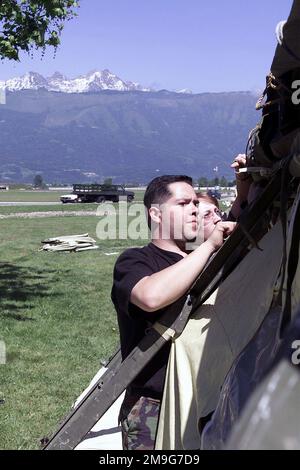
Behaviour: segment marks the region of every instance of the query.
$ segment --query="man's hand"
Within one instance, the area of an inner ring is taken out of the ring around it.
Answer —
[[[221,247],[223,243],[225,238],[229,236],[233,231],[237,225],[236,222],[218,222],[215,227],[215,228],[210,236],[207,240],[206,242],[207,244],[212,246],[214,252],[215,251],[217,250]]]
[[[239,169],[246,167],[246,154],[238,154],[232,162],[231,167],[235,170],[236,174],[236,178],[237,194],[236,198],[231,208],[231,214],[237,219],[241,212],[241,205],[248,200],[248,194],[251,186],[253,182],[251,175],[247,173],[238,173]]]
[[[246,155],[244,154],[238,154],[234,159],[231,165],[231,169],[232,168],[235,170],[236,174],[236,178],[241,180],[245,178],[243,174],[239,174],[238,171],[241,168],[245,168],[246,166]]]
[[[246,201],[251,183],[253,182],[251,175],[247,173],[239,173],[238,170],[246,167],[246,155],[244,154],[238,154],[233,161],[232,165],[231,163],[231,167],[235,170],[237,190],[237,198],[238,198],[240,202]]]
[[[172,265],[160,271],[144,277],[134,286],[131,292],[130,301],[135,305],[148,312],[154,312],[167,306],[176,301],[185,294],[204,268],[212,254],[223,244],[224,238],[231,234],[237,224],[234,222],[220,222],[216,224],[215,228],[209,238],[184,258]]]

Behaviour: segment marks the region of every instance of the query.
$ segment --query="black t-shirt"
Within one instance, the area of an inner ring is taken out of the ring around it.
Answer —
[[[183,258],[180,254],[165,250],[159,248],[151,243],[143,248],[134,248],[126,250],[117,260],[114,270],[114,277],[111,297],[117,312],[120,335],[122,358],[124,359],[140,341],[145,335],[145,330],[159,318],[169,307],[153,312],[147,312],[139,308],[130,302],[130,297],[133,287],[144,277],[160,271],[174,264]],[[170,349],[170,343],[165,344],[132,383],[129,389],[130,393],[137,395],[142,395],[160,399],[162,396],[167,363]]]

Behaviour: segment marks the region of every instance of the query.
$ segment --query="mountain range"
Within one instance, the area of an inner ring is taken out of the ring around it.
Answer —
[[[32,182],[35,174],[41,174],[46,182],[70,183],[83,182],[100,182],[109,177],[116,183],[129,182],[146,183],[155,176],[168,173],[182,173],[195,177],[234,176],[229,164],[236,154],[244,151],[249,131],[260,118],[255,109],[256,96],[249,92],[213,93],[192,94],[187,92],[178,93],[165,90],[154,91],[143,88],[119,89],[106,89],[93,89],[92,73],[83,85],[72,91],[49,90],[41,78],[34,73],[35,80],[26,85],[25,79],[22,83],[15,79],[14,88],[6,88],[6,104],[0,104],[0,182]],[[57,73],[51,80],[52,84],[67,82]],[[218,166],[218,175],[212,170]]]
[[[11,78],[6,81],[0,81],[0,88],[13,92],[27,89],[36,90],[43,88],[49,91],[53,91],[67,93],[78,93],[95,92],[103,90],[131,91],[135,90],[142,91],[151,91],[150,88],[146,88],[135,82],[125,81],[114,74],[107,69],[100,71],[94,70],[85,75],[70,79],[59,72],[55,72],[51,77],[45,77],[38,73],[34,72],[30,72],[20,77]]]

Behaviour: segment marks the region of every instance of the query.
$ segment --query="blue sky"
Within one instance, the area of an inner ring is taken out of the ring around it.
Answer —
[[[94,69],[101,70],[107,68],[126,80],[136,81],[144,85],[173,90],[177,89],[188,88],[195,92],[220,91],[256,90],[264,87],[264,78],[270,67],[276,45],[275,32],[276,23],[287,17],[293,0],[128,0],[116,0],[112,2],[100,0],[81,0],[81,6],[78,17],[67,24],[62,36],[62,43],[55,57],[52,50],[48,50],[42,61],[40,52],[35,52],[33,59],[26,55],[22,55],[20,64],[5,60],[0,65],[0,80],[20,75],[32,70],[48,76],[56,71],[60,71],[71,78]]]

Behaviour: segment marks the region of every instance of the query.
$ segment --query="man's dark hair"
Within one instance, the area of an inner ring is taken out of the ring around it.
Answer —
[[[149,183],[146,189],[144,196],[144,204],[147,210],[148,226],[149,224],[149,210],[153,204],[163,204],[172,194],[169,188],[170,184],[178,182],[184,182],[193,187],[192,178],[185,175],[164,175],[155,178]]]

